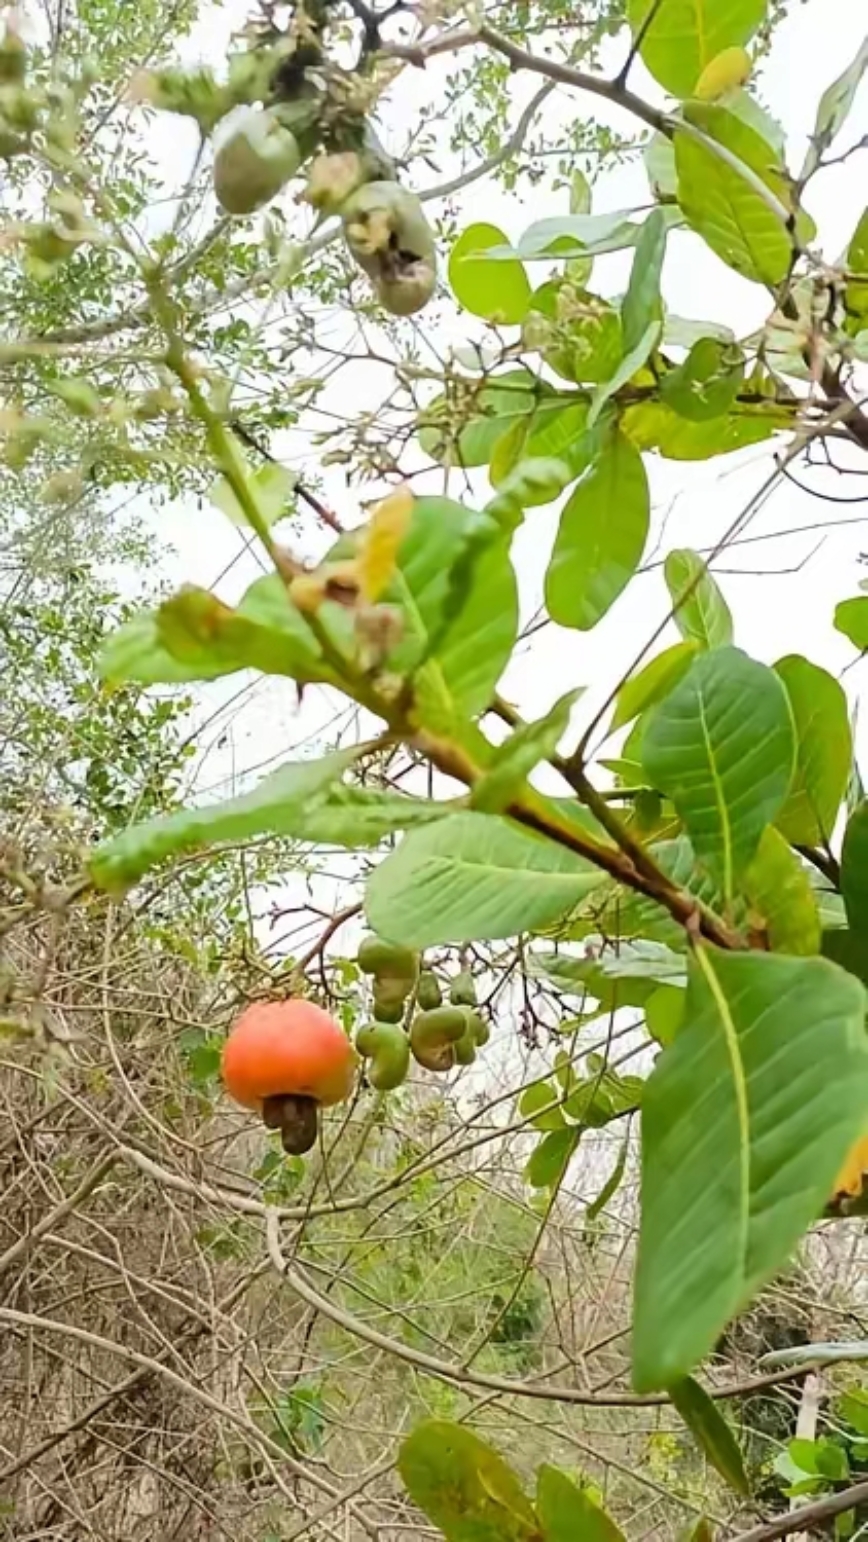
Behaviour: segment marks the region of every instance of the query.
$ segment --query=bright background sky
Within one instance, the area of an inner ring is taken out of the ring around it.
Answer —
[[[820,502],[784,481],[745,533],[753,537],[796,527],[805,533],[743,545],[725,554],[715,568],[736,619],[736,641],[757,658],[770,663],[787,652],[802,651],[837,674],[854,662],[854,650],[831,626],[835,603],[857,590],[868,505]],[[202,689],[199,709],[204,723],[221,704],[232,704],[205,728],[196,778],[203,796],[224,795],[249,784],[250,773],[325,745],[332,730],[335,699],[314,688],[299,707],[290,681],[249,681],[237,676]],[[610,689],[669,610],[660,566],[651,565],[591,635],[549,626],[519,653],[504,683],[504,693],[530,716],[541,714],[564,691],[580,684],[589,688],[575,716],[577,726]],[[790,167],[799,170],[821,90],[850,63],[862,40],[868,11],[856,0],[813,0],[794,9],[779,31],[759,82],[761,101],[786,127]],[[767,443],[732,456],[693,464],[646,457],[656,517],[647,562],[675,546],[711,548],[773,468],[776,445]],[[215,510],[188,500],[152,516],[166,549],[165,572],[169,579],[211,586],[232,602],[261,569],[239,532]],[[678,230],[671,235],[663,282],[665,301],[675,314],[727,323],[741,337],[760,325],[770,309],[767,293],[723,265],[696,235]],[[832,263],[842,254],[866,201],[868,154],[863,153],[814,179],[807,202],[821,233],[825,258]],[[461,223],[491,219],[515,238],[534,220],[566,210],[566,195],[538,187],[507,194],[485,180],[451,202]],[[535,612],[559,511],[530,509],[515,544],[525,618]],[[424,97],[436,101],[446,66],[438,63],[423,73],[411,69],[394,85],[381,113],[386,145],[399,153]],[[161,116],[149,132],[149,144],[165,173],[168,188],[178,186],[195,154],[196,129],[176,117]],[[594,187],[594,213],[648,204],[648,185],[640,158],[633,164],[604,169]],[[246,0],[234,0],[208,16],[184,47],[185,60],[220,61],[230,32],[247,14]],[[386,388],[383,367],[363,363],[341,372],[327,399],[330,408],[348,418]],[[419,322],[441,353],[484,335],[484,325],[457,312],[446,294]],[[636,126],[622,111],[564,88],[544,106],[550,124],[587,112],[627,133]],[[598,258],[590,286],[608,297],[624,290],[631,253]],[[325,472],[327,495],[346,525],[361,516],[357,489],[347,490],[341,470]],[[289,433],[275,438],[273,450],[302,472],[318,468],[309,444]],[[839,153],[868,132],[868,80],[834,149]],[[815,471],[811,484],[821,491],[856,499],[864,483]],[[660,90],[637,62],[630,86],[649,101],[664,105]],[[329,539],[305,517],[302,556],[317,557]],[[515,76],[515,117],[540,82]],[[463,169],[446,149],[438,152],[439,182]],[[284,195],[286,210],[304,236],[307,215],[293,203],[294,191]],[[623,33],[604,61],[613,72],[624,53]],[[474,475],[474,490],[481,503],[489,494],[485,472]],[[851,695],[859,688],[862,665],[844,676]],[[534,283],[548,275],[549,266],[536,264],[530,271]],[[430,490],[442,490],[442,473],[432,469]],[[844,446],[839,461],[859,462]]]

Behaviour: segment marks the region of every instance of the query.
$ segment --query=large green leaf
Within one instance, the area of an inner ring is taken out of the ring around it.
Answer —
[[[660,285],[668,231],[664,210],[658,207],[653,210],[645,222],[636,247],[627,290],[621,306],[621,318],[624,354],[631,354],[638,346],[652,323],[662,323],[662,305]]]
[[[718,586],[709,573],[703,559],[696,553],[688,549],[677,549],[669,553],[664,563],[664,577],[672,599],[675,623],[684,639],[695,642],[701,649],[714,649],[731,643],[733,636],[732,615]]]
[[[450,802],[438,803],[383,789],[338,784],[329,787],[324,796],[311,799],[297,817],[296,827],[287,831],[306,844],[343,847],[352,851],[376,846],[396,831],[405,831],[457,812],[457,805]],[[288,827],[293,816],[288,810],[285,816]]]
[[[754,856],[764,827],[775,819],[786,797],[793,774],[795,748],[793,724],[786,691],[775,673],[729,645],[701,655],[668,697],[654,708],[643,740],[642,758],[652,785],[670,797],[682,819],[697,857],[719,882],[726,903],[733,898],[738,874]]]
[[[546,602],[552,618],[561,625],[589,631],[604,616],[637,570],[648,534],[650,506],[647,478],[640,454],[616,431],[607,436],[598,455],[565,505],[546,580]]]
[[[868,38],[867,36],[850,65],[822,94],[818,107],[815,126],[800,177],[803,184],[815,172],[827,150],[842,127],[852,107],[857,91],[868,66]]]
[[[500,816],[468,812],[455,815],[409,834],[369,878],[365,906],[372,929],[396,942],[415,947],[508,937],[553,922],[599,884],[599,872],[565,847],[530,832]]]
[[[674,1405],[710,1462],[730,1486],[743,1495],[749,1495],[750,1489],[741,1452],[732,1429],[718,1405],[692,1377],[687,1377],[667,1389]]]
[[[866,995],[859,982],[825,960],[784,958],[762,953],[725,954],[700,946],[691,962],[685,1019],[672,1044],[661,1054],[646,1086],[642,1115],[641,1224],[634,1301],[634,1383],[640,1391],[669,1386],[687,1374],[712,1347],[726,1323],[785,1262],[806,1228],[819,1214],[851,1143],[863,1132],[868,1101],[868,1041],[864,1026]]]
[[[437,687],[459,715],[472,717],[486,706],[513,649],[518,623],[517,583],[509,555],[509,535],[502,534],[495,521],[448,498],[427,496],[416,499],[411,524],[400,551],[399,569],[386,598],[401,607],[405,621],[404,639],[389,657],[389,669],[405,675],[421,668],[426,678],[419,682],[420,693],[430,697]]]
[[[729,414],[703,422],[694,422],[684,418],[661,401],[650,400],[627,407],[621,414],[621,429],[642,451],[655,449],[665,458],[687,461],[709,459],[767,439],[776,431],[792,424],[792,414],[774,404],[737,404]]]
[[[644,63],[659,82],[676,97],[689,97],[705,67],[726,48],[744,45],[762,25],[766,12],[766,0],[659,0],[628,0],[628,18],[635,37],[641,35],[640,52]],[[655,11],[646,29],[649,12]]]
[[[565,1473],[550,1465],[542,1464],[537,1472],[536,1510],[542,1533],[541,1542],[624,1542],[623,1534],[615,1523],[593,1499],[586,1488],[580,1488]]]
[[[821,925],[815,893],[806,869],[779,830],[770,826],[764,830],[756,854],[743,876],[741,888],[750,908],[750,922],[753,930],[764,930],[767,943],[771,951],[808,956],[820,953]]]
[[[792,240],[784,221],[746,177],[707,146],[682,130],[676,130],[674,138],[679,203],[689,223],[723,261],[747,278],[771,286],[780,284],[788,273],[793,253]]]
[[[788,655],[773,666],[787,689],[796,730],[796,770],[788,798],[776,821],[778,828],[792,844],[811,845],[828,842],[833,832],[838,812],[845,795],[851,765],[853,745],[847,698],[841,685],[825,670],[799,655]]]
[[[643,227],[641,223],[631,218],[631,210],[601,215],[574,214],[548,217],[531,225],[521,238],[516,248],[504,248],[497,254],[500,260],[508,262],[518,257],[524,260],[553,260],[557,258],[600,254],[636,245]]]
[[[459,237],[452,250],[449,261],[449,281],[460,304],[474,315],[499,324],[517,324],[523,320],[527,312],[531,294],[530,284],[520,261],[505,262],[485,259],[484,252],[489,248],[502,245],[507,238],[497,226],[479,223],[470,225]]]
[[[613,730],[629,722],[668,693],[687,671],[696,655],[699,646],[696,640],[689,639],[672,646],[650,660],[648,664],[627,680],[618,692],[611,724]]]
[[[815,222],[794,203],[793,184],[780,153],[758,128],[741,113],[731,111],[728,103],[718,103],[691,101],[683,109],[685,119],[721,145],[754,174],[794,219],[800,241],[804,244],[814,239],[816,232]]]
[[[398,1457],[399,1474],[412,1500],[442,1532],[446,1542],[539,1542],[539,1533],[533,1509],[515,1473],[496,1452],[467,1427],[446,1421],[428,1420],[418,1425],[402,1443]]]
[[[302,616],[290,604],[284,584],[276,573],[253,583],[234,610],[206,590],[187,586],[156,609],[135,615],[107,639],[100,658],[100,672],[109,682],[131,681],[147,684],[213,679],[247,668],[288,676],[302,682],[332,679],[331,672],[322,659],[320,648]]]
[[[305,814],[314,797],[338,780],[361,752],[355,748],[331,754],[321,759],[287,765],[265,777],[252,792],[223,803],[183,810],[136,825],[100,845],[90,858],[90,872],[99,887],[114,889],[131,885],[151,866],[168,856],[229,840],[246,840],[261,833],[299,835],[304,829]]]

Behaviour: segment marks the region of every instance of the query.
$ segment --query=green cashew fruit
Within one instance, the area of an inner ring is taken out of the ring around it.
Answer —
[[[441,1007],[419,1013],[413,1021],[410,1032],[410,1047],[414,1057],[420,1065],[433,1072],[449,1072],[456,1062],[456,1045],[467,1035],[467,1017],[464,1009],[452,1007]]]
[[[357,955],[358,966],[362,973],[373,975],[377,981],[390,982],[407,982],[404,998],[408,993],[417,976],[419,965],[419,955],[411,949],[392,944],[370,933],[361,940]]]
[[[476,1059],[477,1051],[476,1041],[472,1025],[470,1021],[470,1013],[466,1012],[467,1025],[464,1034],[454,1047],[455,1063],[464,1067],[473,1064]]]
[[[437,275],[437,258],[435,241],[419,199],[396,182],[383,180],[366,182],[349,197],[342,209],[344,235],[349,250],[357,263],[371,280],[381,302],[392,314],[406,316],[421,310],[434,293]]]
[[[393,988],[376,985],[373,994],[373,1005],[375,1018],[382,1022],[392,1024],[402,1022],[405,1012],[405,1003],[408,992],[403,989],[397,990]]]
[[[454,978],[450,987],[449,998],[452,1004],[458,1006],[475,1007],[477,1003],[477,995],[474,981],[472,975],[468,971],[463,971]]]
[[[431,970],[425,970],[420,974],[417,990],[417,1003],[420,1010],[427,1011],[434,1010],[442,1006],[442,992],[436,976]]]
[[[472,1034],[475,1045],[479,1048],[483,1047],[489,1042],[491,1035],[489,1025],[477,1010],[468,1010],[468,1020],[469,1030]]]
[[[266,205],[296,173],[301,163],[301,151],[294,134],[282,124],[274,113],[248,108],[235,114],[215,152],[213,173],[215,194],[223,209],[232,215],[246,215]]]
[[[375,1022],[357,1033],[355,1041],[356,1051],[366,1058],[365,1074],[370,1085],[379,1091],[393,1090],[402,1085],[408,1073],[410,1061],[410,1045],[407,1035],[399,1025],[381,1022]]]

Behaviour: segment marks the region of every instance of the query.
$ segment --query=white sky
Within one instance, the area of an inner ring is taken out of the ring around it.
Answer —
[[[736,618],[736,642],[767,663],[790,651],[801,651],[836,673],[854,661],[854,649],[831,628],[835,603],[858,589],[857,553],[868,544],[865,527],[856,523],[739,548],[720,560],[720,581]],[[576,723],[605,695],[668,611],[668,597],[658,568],[634,582],[604,622],[590,635],[549,626],[513,661],[504,691],[527,715],[539,715],[567,688],[587,685]],[[779,31],[762,75],[760,96],[787,129],[789,166],[799,169],[821,90],[850,63],[863,38],[868,8],[857,0],[812,0],[798,7]],[[302,742],[312,748],[334,711],[334,699],[314,689],[299,710],[291,682],[266,681],[244,691],[244,705],[204,735],[197,782],[202,790],[227,794],[249,770],[288,759]],[[665,519],[662,552],[676,546],[711,547],[773,467],[773,447],[764,444],[732,456],[694,465],[647,457],[658,536]],[[719,320],[746,336],[768,313],[767,293],[727,268],[692,233],[672,234],[662,282],[666,303],[678,315]],[[181,503],[157,517],[161,538],[175,550],[165,563],[171,579],[208,585],[232,565],[218,592],[233,601],[260,570],[250,554],[237,561],[241,537],[217,511]],[[865,153],[815,178],[808,201],[830,262],[842,253],[868,196]],[[481,181],[456,201],[463,221],[493,220],[515,238],[534,220],[565,210],[565,196],[540,187],[511,195]],[[849,507],[818,501],[785,482],[747,531],[751,536],[868,515],[868,504]],[[557,509],[531,509],[514,545],[526,616],[536,609],[557,520]],[[390,148],[400,148],[424,93],[436,97],[441,71],[409,72],[396,84],[381,114]],[[648,186],[641,164],[605,170],[594,190],[595,213],[648,203]],[[194,153],[195,133],[181,119],[158,118],[155,145],[169,185],[176,184]],[[246,15],[246,0],[234,0],[210,16],[184,49],[185,58],[220,59],[228,32]],[[341,373],[330,404],[347,417],[385,388],[382,367],[362,365]],[[426,311],[422,324],[441,350],[484,335],[483,325],[452,310],[448,301]],[[584,112],[630,133],[636,125],[619,110],[564,89],[545,110],[564,122]],[[618,294],[624,287],[631,254],[598,258],[590,285],[604,295]],[[346,523],[354,524],[359,508],[339,471],[326,472],[328,495]],[[842,150],[868,132],[868,79],[835,149]],[[237,695],[242,676],[202,689],[204,715]],[[300,469],[316,467],[316,456],[294,436],[275,447]],[[815,473],[813,486],[854,498],[864,483]],[[638,63],[630,85],[649,100],[663,105],[660,91]],[[307,525],[304,556],[318,556],[327,539]],[[516,116],[538,81],[515,77]],[[440,182],[459,170],[447,153],[438,156]],[[490,494],[484,472],[476,478],[480,503]],[[861,666],[845,676],[851,694],[860,683]],[[550,269],[533,264],[531,278],[540,283]],[[441,490],[443,477],[434,469],[430,488]],[[610,55],[615,67],[625,39]],[[729,568],[755,571],[732,577]],[[813,553],[801,572],[790,571]]]

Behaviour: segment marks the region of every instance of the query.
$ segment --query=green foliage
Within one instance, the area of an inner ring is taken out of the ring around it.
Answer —
[[[684,1023],[647,1082],[642,1111],[642,1215],[634,1308],[634,1380],[638,1390],[670,1385],[688,1372],[711,1347],[729,1319],[785,1261],[804,1230],[821,1209],[850,1143],[862,1132],[868,1089],[868,1042],[864,1033],[865,993],[858,981],[824,960],[716,953],[702,948],[691,963]]]
[[[766,14],[768,0],[668,0],[655,4],[653,0],[629,0],[628,17],[635,36],[640,38],[640,52],[644,63],[661,84],[676,97],[688,97],[708,64],[725,48],[746,44],[762,24]]]
[[[699,656],[669,696],[654,708],[642,745],[642,760],[652,784],[671,798],[684,823],[697,856],[715,877],[727,902],[733,897],[737,877],[754,855],[764,827],[775,819],[784,803],[792,780],[794,760],[794,735],[787,695],[775,673],[728,645]]]
[[[608,610],[631,579],[640,562],[647,538],[649,517],[649,494],[645,471],[639,453],[618,432],[610,432],[564,509],[546,580],[546,598],[550,616],[561,625],[590,631]]]
[[[459,302],[473,314],[500,324],[520,324],[527,312],[531,293],[529,281],[520,262],[506,262],[486,261],[482,255],[487,248],[504,244],[505,236],[495,225],[477,224],[467,227],[453,248],[449,265],[450,282]]]
[[[740,1449],[730,1426],[716,1403],[693,1378],[688,1377],[671,1385],[668,1391],[673,1403],[711,1464],[738,1493],[747,1495],[750,1491]]]
[[[868,1106],[865,1018],[868,826],[845,690],[812,660],[791,654],[770,668],[735,648],[731,610],[698,551],[668,552],[636,673],[614,679],[594,630],[619,599],[635,623],[639,571],[658,559],[646,454],[699,462],[790,432],[778,476],[796,449],[867,447],[852,367],[868,357],[868,215],[857,221],[842,264],[822,243],[800,200],[845,124],[868,65],[866,46],[820,96],[802,175],[786,164],[783,131],[750,93],[744,45],[771,46],[780,9],[761,0],[591,0],[580,21],[564,0],[488,6],[479,45],[446,65],[442,103],[427,104],[405,154],[428,200],[440,111],[469,181],[482,161],[506,184],[558,182],[563,214],[535,193],[533,222],[513,247],[497,225],[458,226],[450,202],[435,235],[367,121],[385,75],[361,7],[310,6],[312,65],[294,57],[299,33],[248,26],[224,69],[182,68],[171,58],[194,7],[165,16],[148,0],[132,14],[85,4],[48,49],[0,45],[0,146],[10,229],[0,251],[0,282],[16,332],[0,345],[0,528],[12,554],[0,625],[9,696],[3,703],[0,935],[26,924],[25,958],[78,899],[116,920],[104,899],[177,858],[123,916],[169,957],[195,962],[214,989],[201,1012],[179,1012],[172,1052],[182,1086],[146,1107],[153,1083],[135,1070],[126,1156],[170,1129],[174,1164],[199,1147],[175,1126],[191,1103],[203,1121],[216,1112],[225,1003],[302,993],[327,1003],[366,1058],[366,1082],[309,1165],[289,1163],[266,1136],[236,1184],[194,1176],[216,1211],[195,1232],[210,1267],[254,1268],[263,1203],[293,1213],[293,1265],[325,1292],[310,1328],[317,1379],[269,1377],[255,1426],[280,1451],[326,1459],[337,1379],[356,1375],[354,1335],[385,1313],[384,1381],[403,1375],[401,1346],[419,1349],[408,1408],[469,1418],[475,1372],[549,1375],[546,1295],[532,1266],[561,1204],[589,1269],[633,1159],[632,1132],[641,1119],[641,1212],[632,1340],[636,1388],[666,1391],[711,1466],[741,1495],[747,1487],[740,1451],[719,1409],[690,1374],[823,1211]],[[544,1465],[532,1503],[517,1475],[464,1424],[437,1419],[409,1434],[399,1465],[413,1501],[454,1542],[617,1542],[622,1534],[587,1487]],[[240,526],[266,570],[234,604],[190,585],[131,614],[94,575],[106,559],[136,571],[143,547],[114,537],[107,493],[134,489],[150,507],[192,498]],[[189,698],[140,690],[242,675],[240,690],[271,680],[281,733],[296,709],[327,698],[315,757],[292,759],[228,802],[200,792],[182,808]],[[645,148],[652,207],[593,214],[587,170],[637,147],[578,111],[551,136],[544,94],[587,82],[655,134]],[[748,338],[732,317],[667,315],[668,253],[685,226],[770,302]],[[491,1231],[472,1236],[460,1124],[478,1119],[477,1092],[492,1141],[517,1131],[516,1171],[537,1195],[478,1178]],[[590,636],[562,640],[564,677],[527,719],[496,693],[522,689],[525,650],[549,623]],[[165,218],[163,172],[146,155],[155,111],[201,129],[200,156]],[[323,928],[314,946],[258,939],[256,897],[299,881]],[[382,937],[437,953],[391,977],[337,952],[336,933],[362,909]],[[433,295],[441,237],[463,333],[456,348],[406,322]],[[846,1481],[850,1462],[822,1441],[789,1447],[794,1492]],[[518,589],[517,556],[557,506],[542,596]],[[3,1013],[62,1003],[65,985],[33,971],[3,987]],[[579,1227],[568,1181],[607,1126],[611,1148]],[[326,389],[344,367],[387,374],[342,423]],[[530,56],[546,90],[514,124],[509,82]],[[624,294],[589,290],[595,256],[630,253]],[[839,604],[834,625],[860,652],[868,650],[868,599]],[[304,165],[316,224],[302,240],[284,185]],[[630,44],[676,105],[663,112],[635,92]],[[70,835],[61,847],[17,833],[39,804]],[[434,13],[418,45],[423,60],[452,52],[450,23]],[[392,493],[395,519],[343,517],[346,486],[361,506]],[[232,216],[276,200],[261,223],[209,222],[212,190]],[[755,510],[755,499],[708,540],[717,562]],[[103,999],[87,1005],[125,1049],[136,1035]],[[273,456],[272,437],[290,430],[308,439],[289,471]],[[548,1058],[498,1091],[518,1046]],[[57,1072],[88,1094],[90,1017],[86,1050]],[[421,493],[413,441],[437,466],[437,494]],[[625,59],[622,75],[595,75],[612,34]],[[469,1068],[458,1099],[423,1073]],[[583,674],[604,706],[589,711],[571,670],[580,643]],[[378,1385],[371,1425],[404,1426]],[[375,1201],[387,1193],[401,1220],[383,1232]],[[628,738],[599,762],[599,726]],[[447,1159],[456,1196],[431,1195]],[[338,345],[321,315],[346,306]],[[374,854],[326,863],[321,847]],[[652,1050],[650,1076],[626,1063]],[[345,1280],[344,1249],[365,1261]],[[355,93],[347,43],[361,52]],[[128,60],[149,65],[129,90]],[[532,291],[526,264],[549,264]],[[463,473],[486,469],[490,494]],[[342,910],[334,886],[357,886]]]

